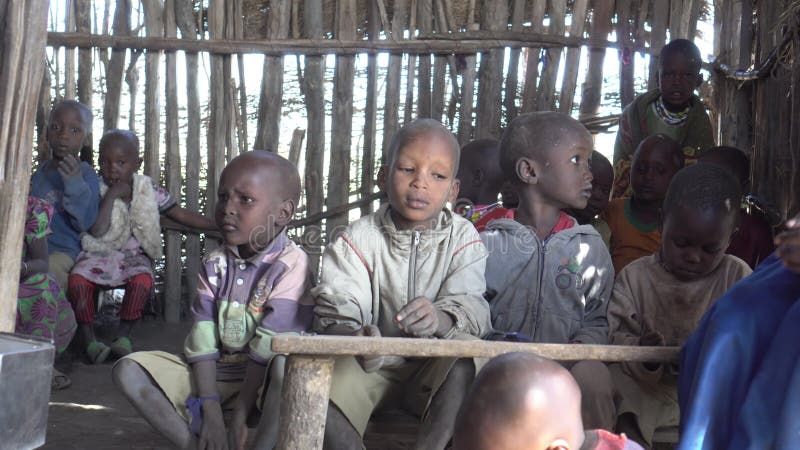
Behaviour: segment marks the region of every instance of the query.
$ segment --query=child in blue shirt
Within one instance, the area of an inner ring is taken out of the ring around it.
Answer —
[[[91,111],[86,105],[73,100],[65,100],[56,104],[51,111],[46,135],[52,159],[45,161],[31,177],[30,195],[43,199],[53,206],[54,212],[51,224],[52,234],[48,237],[49,261],[49,271],[56,279],[62,288],[66,288],[69,273],[81,249],[80,235],[90,229],[97,217],[99,202],[99,186],[97,174],[90,165],[78,159],[78,155],[91,130],[93,118]]]

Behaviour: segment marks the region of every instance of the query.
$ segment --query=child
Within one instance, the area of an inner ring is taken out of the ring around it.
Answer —
[[[592,154],[590,165],[593,178],[592,181],[592,194],[586,206],[583,210],[569,210],[569,214],[573,216],[581,225],[591,225],[597,230],[607,247],[610,248],[610,240],[611,230],[607,223],[598,216],[608,207],[614,175],[612,166],[610,162],[605,156],[595,150]]]
[[[713,132],[709,118],[701,101],[693,92],[703,82],[700,73],[702,61],[699,50],[690,40],[676,38],[662,48],[659,59],[659,88],[638,96],[622,113],[614,149],[614,164],[615,178],[612,197],[617,198],[630,196],[632,192],[629,183],[633,152],[648,135],[662,134],[675,140],[684,154],[688,164],[693,163],[698,153],[714,146]]]
[[[49,223],[53,213],[52,207],[41,199],[28,196],[26,220],[25,225],[15,328],[15,332],[49,339],[54,343],[57,354],[62,353],[67,347],[75,333],[77,326],[73,311],[62,290],[55,279],[48,271],[47,237],[50,233]],[[55,390],[67,388],[71,385],[71,380],[64,374],[54,368],[52,377],[51,388]]]
[[[470,222],[443,207],[452,189],[459,160],[459,146],[452,133],[436,120],[421,119],[404,125],[393,139],[387,156],[386,183],[389,201],[376,212],[349,225],[324,252],[320,285],[313,290],[316,301],[314,327],[320,333],[346,335],[403,337],[437,337],[443,339],[479,338],[490,330],[489,309],[482,295],[485,289],[483,276],[486,254],[478,234]],[[421,448],[444,448],[451,435],[456,412],[475,373],[473,360],[426,359],[416,360],[377,357],[361,359],[346,357],[337,359],[334,370],[325,433],[325,448],[361,448],[363,431],[372,413],[379,405],[401,407],[424,418],[417,445]],[[403,390],[402,402],[388,397],[399,388]]]
[[[568,371],[558,364],[532,354],[515,352],[495,357],[481,369],[458,415],[453,450],[491,450],[495,449],[512,450],[642,450],[638,444],[603,430],[584,431],[581,419],[581,395],[579,387]]]
[[[228,448],[243,448],[247,437],[246,419],[255,405],[264,410],[255,448],[272,448],[276,441],[284,358],[271,352],[271,337],[279,333],[304,331],[310,327],[313,314],[311,298],[303,295],[309,286],[308,256],[286,236],[286,226],[294,215],[300,192],[299,174],[293,164],[272,152],[254,151],[240,154],[228,164],[221,174],[215,218],[226,245],[219,248],[206,257],[200,274],[198,292],[192,308],[194,324],[185,342],[185,357],[159,352],[138,352],[121,359],[113,369],[114,382],[152,426],[180,448]],[[233,410],[232,418],[226,430],[222,410]],[[269,367],[269,378],[264,380]]]
[[[460,182],[458,200],[454,211],[471,221],[479,232],[483,231],[488,223],[495,219],[503,217],[507,211],[497,199],[503,183],[503,176],[499,166],[499,142],[492,139],[481,139],[469,143],[461,149],[461,157],[457,177]]]
[[[138,139],[133,132],[125,130],[110,130],[101,137],[99,158],[101,177],[100,192],[103,196],[96,221],[87,234],[82,237],[83,252],[79,256],[69,277],[68,296],[74,308],[88,358],[93,364],[102,363],[112,351],[120,357],[131,353],[130,333],[133,324],[141,318],[143,306],[150,297],[153,281],[152,261],[162,256],[161,234],[159,216],[163,214],[188,227],[205,230],[215,230],[213,220],[181,208],[165,189],[155,186],[149,177],[136,174],[141,162]],[[96,286],[109,288],[124,286],[125,292],[120,313],[119,335],[110,348],[95,339],[93,328]]]
[[[788,230],[776,237],[777,251],[758,266],[752,275],[738,283],[716,302],[704,316],[697,329],[686,342],[681,354],[681,370],[678,389],[681,412],[681,441],[678,448],[682,450],[743,449],[768,449],[788,450],[797,448],[797,431],[800,427],[800,331],[797,325],[800,318],[800,219],[800,214],[787,223]]]
[[[773,235],[771,227],[763,215],[754,209],[743,207],[740,211],[739,225],[732,237],[727,252],[742,259],[754,268],[774,251]],[[738,179],[742,188],[742,192],[746,192],[750,176],[750,161],[746,154],[741,150],[733,147],[719,146],[710,149],[700,155],[699,162],[714,164],[730,170]]]
[[[78,160],[78,155],[92,127],[93,116],[88,107],[74,100],[64,100],[56,104],[51,111],[46,135],[52,158],[41,165],[31,177],[30,195],[40,198],[53,206],[55,212],[51,224],[53,233],[48,237],[49,271],[55,278],[61,288],[66,289],[68,282],[68,275],[81,249],[80,235],[89,230],[96,220],[99,200],[99,187],[96,173],[90,165]]]
[[[511,211],[512,218],[494,220],[481,235],[489,251],[486,267],[486,297],[490,304],[493,327],[500,336],[508,339],[550,343],[606,344],[608,335],[606,311],[614,276],[609,253],[597,231],[589,225],[580,225],[562,209],[584,209],[592,193],[592,176],[589,165],[593,144],[592,136],[578,121],[566,115],[553,112],[537,112],[518,116],[510,123],[501,140],[501,166],[506,176],[513,179],[520,199],[519,208]],[[596,361],[584,361],[572,366],[572,372],[581,387],[584,398],[584,422],[592,428],[611,428],[613,424],[612,410],[605,405],[611,400],[610,377],[604,364]]]
[[[601,214],[601,218],[607,222],[611,231],[610,248],[615,271],[618,274],[629,263],[641,257],[653,254],[658,250],[661,242],[661,235],[659,229],[659,216],[663,200],[671,179],[684,165],[683,154],[675,141],[663,135],[653,135],[642,141],[633,157],[633,165],[630,174],[633,195],[629,198],[613,199],[606,210]]]
[[[738,218],[738,206],[741,195],[739,183],[727,170],[712,165],[700,164],[683,169],[673,178],[663,204],[662,241],[659,253],[634,261],[618,274],[608,312],[611,343],[616,345],[679,346],[683,344],[708,308],[736,282],[750,274],[750,268],[740,259],[724,253]],[[614,385],[619,395],[617,406],[618,430],[640,443],[650,445],[656,428],[662,426],[677,426],[679,417],[676,386],[676,367],[670,365],[643,363],[610,364]]]

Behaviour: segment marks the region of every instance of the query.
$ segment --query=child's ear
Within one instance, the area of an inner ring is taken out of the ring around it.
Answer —
[[[536,184],[538,180],[538,167],[536,167],[536,163],[532,158],[522,157],[517,160],[515,167],[517,176],[524,184]]]
[[[460,180],[457,178],[455,178],[451,186],[447,201],[451,204],[455,204],[459,194],[460,190]]]
[[[377,176],[377,186],[381,192],[387,192],[386,185],[388,177],[388,165],[381,165],[378,171]]]
[[[570,447],[569,443],[562,439],[557,439],[548,445],[547,450],[571,450]]]
[[[280,204],[278,212],[278,216],[276,219],[276,223],[279,227],[283,227],[287,225],[293,218],[295,212],[296,206],[294,200],[289,199],[284,201]]]

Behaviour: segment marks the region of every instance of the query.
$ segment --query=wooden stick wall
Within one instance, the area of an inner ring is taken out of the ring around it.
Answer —
[[[651,0],[407,0],[263,0],[266,28],[257,36],[248,31],[241,2],[176,0],[140,0],[145,17],[142,24],[127,15],[138,0],[117,0],[112,35],[90,35],[92,0],[70,0],[69,13],[47,38],[52,47],[79,45],[77,98],[87,104],[100,101],[90,95],[92,46],[106,52],[114,46],[102,83],[105,129],[117,126],[123,70],[135,97],[136,57],[145,48],[144,172],[163,184],[189,208],[213,213],[218,176],[227,161],[241,151],[255,148],[273,150],[292,142],[289,158],[300,165],[304,190],[299,218],[313,216],[327,219],[299,230],[300,239],[315,256],[336,228],[347,224],[349,216],[340,206],[355,203],[363,214],[372,210],[373,204],[355,201],[374,193],[376,171],[394,133],[407,120],[429,116],[451,126],[462,144],[474,138],[499,137],[506,123],[519,113],[540,110],[556,110],[586,117],[596,116],[600,105],[603,59],[607,48],[617,49],[623,61],[620,90],[624,101],[632,100],[635,51],[656,52],[668,37],[685,37],[695,29],[700,0],[655,1]],[[194,288],[201,252],[198,236],[189,235],[183,243],[178,233],[166,233],[166,318],[179,321]],[[287,135],[281,135],[282,112],[287,104],[285,71],[296,64],[306,122]],[[62,71],[54,81],[56,97],[75,97],[74,55],[68,47]],[[244,85],[245,74],[255,69],[245,66],[242,53],[265,53],[260,86]],[[204,76],[203,61],[209,73],[208,104],[200,104],[198,76]],[[185,80],[178,80],[177,51],[186,51]],[[356,77],[355,62],[366,54],[366,75]],[[366,89],[366,104],[355,109],[356,89]],[[255,133],[247,134],[248,115],[256,119]],[[201,166],[201,139],[206,136],[205,166]],[[578,65],[586,53],[590,54],[588,69]],[[180,85],[185,85],[185,104],[178,93]],[[179,273],[185,248],[186,271]],[[618,41],[609,41],[612,29],[618,32]],[[380,49],[390,49],[388,56],[379,56]],[[256,112],[247,97],[257,99]],[[206,184],[205,197],[199,196],[201,185]],[[580,102],[574,97],[580,85]],[[337,54],[333,60],[323,54]]]

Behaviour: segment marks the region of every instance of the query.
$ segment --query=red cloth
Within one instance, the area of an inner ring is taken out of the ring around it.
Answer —
[[[562,211],[560,211],[559,217],[555,225],[548,235],[548,237],[561,231],[574,227],[576,223],[575,219],[570,216]],[[517,209],[515,208],[509,210],[507,215],[504,217],[515,219]]]
[[[508,216],[509,211],[499,203],[488,205],[476,205],[470,208],[457,208],[454,212],[471,221],[478,232],[482,232],[491,221],[502,218],[512,218]]]
[[[726,253],[736,256],[745,261],[753,270],[759,263],[765,259],[775,250],[772,230],[768,223],[760,216],[755,215],[742,211],[738,229],[731,237],[731,241]]]
[[[614,434],[604,430],[591,430],[586,432],[586,441],[580,450],[640,450],[643,448],[632,441],[628,440],[626,436]]]
[[[144,306],[150,297],[154,279],[148,274],[143,273],[131,277],[125,285],[125,291],[120,312],[120,319],[128,321],[136,320],[141,318]],[[68,282],[68,298],[73,307],[77,323],[92,323],[94,319],[95,307],[95,293],[97,285],[77,274],[70,274]]]

